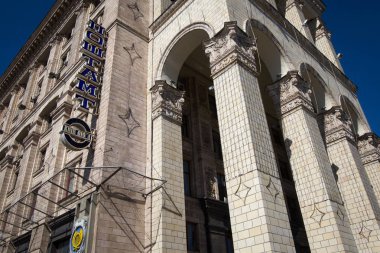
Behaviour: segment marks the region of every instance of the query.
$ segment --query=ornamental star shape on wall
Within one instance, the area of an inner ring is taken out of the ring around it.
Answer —
[[[120,119],[122,119],[125,124],[126,124],[127,128],[128,137],[130,136],[132,132],[135,128],[140,127],[140,123],[135,119],[132,113],[132,112],[131,108],[128,108],[127,113],[124,115],[118,115]]]
[[[246,203],[246,201],[249,191],[253,188],[246,185],[247,184],[242,183],[242,176],[240,176],[240,178],[239,185],[234,194],[235,195],[240,199],[243,200],[244,206]]]

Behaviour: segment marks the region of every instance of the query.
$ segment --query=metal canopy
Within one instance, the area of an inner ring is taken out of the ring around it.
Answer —
[[[101,189],[141,195],[140,196],[145,199],[149,195],[163,187],[166,182],[165,180],[148,177],[131,169],[124,167],[108,166],[110,167],[66,167],[52,176],[44,182],[34,186],[32,190],[10,205],[0,214],[0,246],[10,242],[13,238],[26,233],[43,224],[46,224],[54,218],[61,215],[67,211],[75,208],[75,204],[81,199]],[[151,184],[155,187],[148,187],[147,181],[151,181]]]

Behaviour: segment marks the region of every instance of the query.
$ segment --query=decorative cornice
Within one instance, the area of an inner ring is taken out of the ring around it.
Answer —
[[[338,79],[342,84],[344,86],[352,92],[356,94],[357,90],[357,86],[338,68],[311,42],[299,31],[270,4],[265,0],[249,0],[251,4],[252,4],[258,8],[277,24],[278,26],[283,28],[287,36],[291,37],[295,42],[299,43],[302,48],[307,52],[328,71]],[[313,0],[311,1],[320,2],[324,6],[321,0]]]
[[[14,157],[15,156],[10,155],[6,155],[0,162],[0,173],[7,165],[12,166],[13,161]]]
[[[41,135],[37,132],[34,131],[30,132],[28,136],[24,139],[24,143],[23,144],[25,148],[25,149],[29,147],[31,145],[37,145],[40,137]]]
[[[205,51],[206,54],[210,60],[211,74],[213,76],[217,75],[230,66],[236,63],[240,64],[248,70],[257,75],[255,57],[255,53],[257,49],[255,41],[251,38],[242,30],[238,27],[236,21],[224,23],[224,28],[212,38],[204,43]]]
[[[367,164],[373,162],[380,162],[380,138],[374,133],[370,132],[358,137],[358,146],[359,152],[361,156],[363,164]]]
[[[287,114],[295,109],[299,107],[303,107],[310,112],[314,113],[314,111],[310,96],[311,91],[310,86],[298,73],[298,71],[294,70],[288,72],[285,76],[270,86],[268,87],[268,91],[272,98],[277,108],[277,112],[281,115]]]
[[[352,144],[356,145],[354,135],[351,126],[351,122],[348,115],[344,112],[340,106],[334,106],[329,110],[322,113],[323,117],[323,124],[325,135],[326,143],[327,145],[334,142],[338,140],[345,139],[352,143]]]
[[[52,117],[53,121],[57,120],[60,117],[64,116],[69,117],[71,114],[73,108],[73,104],[66,101],[63,101],[56,109],[51,112],[50,116]]]
[[[65,20],[67,16],[71,14],[81,0],[58,0],[53,6],[38,28],[37,28],[23,47],[19,52],[11,64],[3,74],[0,80],[0,99],[13,87],[15,80],[17,80],[28,71],[29,66],[31,66],[36,57],[56,33],[62,23],[62,20]]]
[[[180,91],[166,83],[166,81],[162,80],[157,80],[155,84],[150,90],[152,94],[152,121],[160,116],[161,116],[179,125],[183,124],[182,123],[182,109],[184,102],[184,98],[185,92]]]

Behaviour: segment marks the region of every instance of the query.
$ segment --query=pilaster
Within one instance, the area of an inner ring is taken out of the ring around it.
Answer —
[[[339,252],[357,252],[355,242],[346,217],[346,209],[343,203],[337,187],[325,147],[320,133],[310,97],[311,90],[309,84],[299,76],[298,71],[290,71],[288,74],[268,88],[281,117],[281,124],[295,183],[298,198],[311,250],[312,251]]]
[[[318,49],[335,65],[343,72],[343,69],[338,58],[337,57],[335,50],[331,41],[331,35],[330,31],[326,28],[325,24],[318,18],[317,21],[317,28],[315,37],[315,44]]]
[[[238,27],[236,22],[226,22],[223,29],[211,39],[204,43],[206,55],[209,57],[216,99],[222,146],[232,232],[234,244],[234,251],[239,252],[294,252],[295,250],[277,166],[269,132],[257,78],[255,55],[256,43]]]
[[[358,138],[358,147],[360,155],[364,168],[367,173],[370,182],[372,186],[375,193],[376,198],[380,203],[380,179],[379,175],[380,171],[380,138],[376,134],[372,133],[366,133]]]
[[[47,92],[54,86],[57,81],[58,75],[58,70],[60,62],[60,58],[62,43],[62,35],[58,34],[53,37],[53,38],[50,43],[50,53],[47,65],[47,78],[48,76],[47,85]]]
[[[151,88],[152,98],[153,144],[152,148],[153,158],[153,177],[166,180],[165,188],[155,192],[151,196],[152,200],[151,213],[151,219],[152,227],[157,229],[153,231],[151,237],[156,239],[152,248],[152,252],[187,252],[186,247],[186,233],[185,202],[183,172],[182,137],[181,133],[182,113],[182,108],[184,100],[184,93],[171,86],[164,81],[156,81],[155,85]]]
[[[307,25],[303,25],[306,19],[303,13],[302,9],[304,5],[304,0],[286,0],[286,7],[285,18],[310,41],[313,42],[313,38],[310,31],[309,27]]]
[[[346,209],[351,228],[359,251],[365,251],[376,252],[380,250],[380,230],[379,221],[380,209],[361,160],[356,144],[348,116],[341,108],[336,106],[325,112],[324,113],[324,129],[326,136],[326,142],[328,154],[337,178],[337,183],[341,193]],[[367,230],[372,232],[367,233],[362,232]]]

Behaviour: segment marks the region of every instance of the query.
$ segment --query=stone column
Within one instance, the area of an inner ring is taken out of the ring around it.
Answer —
[[[290,71],[287,75],[268,88],[280,115],[282,128],[288,155],[290,161],[298,197],[311,251],[336,252],[357,252],[355,242],[347,220],[346,210],[338,190],[324,144],[320,133],[310,97],[310,87],[299,75],[297,71]]]
[[[359,151],[365,171],[366,171],[370,182],[372,186],[377,200],[380,202],[380,176],[379,178],[380,170],[380,138],[376,134],[372,133],[366,133],[358,138],[358,145]]]
[[[313,42],[314,41],[309,28],[307,25],[303,25],[303,24],[306,20],[302,10],[304,4],[304,0],[285,0],[287,1],[286,6],[285,18],[298,30],[309,40]]]
[[[182,107],[184,100],[184,92],[179,91],[169,85],[164,81],[156,81],[155,85],[151,88],[152,96],[153,146],[152,144],[153,162],[153,177],[162,179],[167,181],[165,184],[164,189],[154,192],[152,196],[151,216],[152,228],[152,252],[187,252],[186,245],[186,230],[185,203],[183,169],[182,140],[181,132],[182,114]]]
[[[316,47],[335,65],[343,72],[343,69],[338,58],[337,57],[335,50],[331,41],[331,33],[327,29],[323,22],[318,18],[317,21],[317,26],[315,42]]]
[[[205,51],[210,60],[211,74],[214,81],[214,87],[217,106],[225,172],[234,248],[236,252],[294,252],[295,250],[277,166],[269,132],[257,77],[255,55],[256,46],[253,40],[238,27],[236,22],[227,22],[222,30],[213,38],[205,43]]]
[[[346,208],[349,222],[359,251],[364,252],[380,252],[380,234],[379,215],[380,213],[379,206],[360,157],[347,115],[340,107],[334,107],[324,113],[324,129],[326,137],[327,150],[337,179],[337,183]]]

